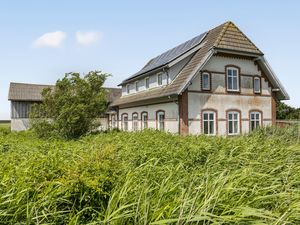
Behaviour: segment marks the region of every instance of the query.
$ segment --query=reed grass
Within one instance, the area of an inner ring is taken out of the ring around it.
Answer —
[[[29,132],[12,133],[0,130],[0,224],[279,224],[300,224],[300,146],[297,142],[298,135],[297,128],[278,129],[274,128],[264,128],[251,134],[233,138],[196,136],[183,137],[150,130],[134,133],[112,132],[86,136],[76,141],[67,141],[55,139],[39,139]]]

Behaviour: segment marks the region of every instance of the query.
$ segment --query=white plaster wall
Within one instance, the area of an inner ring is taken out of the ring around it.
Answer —
[[[271,89],[268,85],[268,82],[262,77],[260,72],[257,67],[252,60],[241,59],[224,57],[217,56],[213,56],[203,69],[204,70],[212,71],[211,76],[211,82],[212,92],[222,93],[226,93],[225,82],[226,77],[225,76],[225,67],[228,65],[235,65],[241,68],[240,73],[243,74],[257,76],[261,77],[262,95],[268,95],[271,93]],[[241,86],[240,88],[241,94],[253,94],[253,78],[246,76],[240,76],[241,82]],[[192,81],[192,82],[188,89],[192,90],[201,91],[201,83],[200,74],[199,72]],[[217,72],[219,73],[212,73]]]
[[[269,125],[272,117],[271,106],[271,97],[265,96],[251,96],[231,95],[223,94],[213,95],[209,93],[197,93],[189,92],[188,96],[189,114],[189,130],[190,134],[201,134],[201,111],[205,109],[213,109],[217,110],[218,114],[218,123],[218,134],[226,135],[226,121],[221,121],[226,119],[226,110],[233,109],[238,109],[241,111],[242,129],[241,128],[242,133],[247,133],[249,130],[249,121],[243,121],[243,119],[249,120],[249,110],[259,110],[263,112],[262,118],[268,121],[263,121],[263,126]]]
[[[120,109],[119,112],[119,128],[123,127],[122,126],[121,122],[122,118],[121,117],[123,113],[127,113],[128,115],[128,130],[132,132],[132,114],[136,112],[138,113],[138,128],[141,129],[141,112],[145,111],[148,112],[148,128],[151,128],[156,129],[156,112],[159,110],[164,110],[165,112],[165,127],[166,131],[173,133],[178,133],[178,106],[177,104],[172,102],[173,103],[166,103],[150,105],[135,107]]]
[[[14,131],[21,131],[29,129],[29,119],[11,119],[11,130]]]

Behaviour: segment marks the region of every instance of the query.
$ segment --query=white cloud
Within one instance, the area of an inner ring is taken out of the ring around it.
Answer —
[[[84,32],[78,31],[76,33],[76,39],[79,44],[85,46],[89,46],[94,44],[98,42],[101,37],[101,33],[99,32],[92,31],[88,32]]]
[[[61,31],[54,31],[56,32],[52,32],[46,33],[41,36],[34,41],[33,45],[38,48],[43,47],[49,47],[56,48],[61,46],[63,42],[66,37],[66,33]]]

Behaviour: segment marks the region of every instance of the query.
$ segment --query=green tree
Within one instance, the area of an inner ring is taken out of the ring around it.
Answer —
[[[33,106],[31,114],[31,129],[41,137],[46,137],[54,134],[66,139],[72,139],[77,138],[94,130],[101,124],[97,118],[107,110],[108,103],[106,99],[107,92],[103,87],[104,82],[109,75],[100,71],[92,71],[87,74],[82,79],[79,73],[68,73],[61,79],[57,81],[54,88],[47,88],[43,90],[42,95],[43,100],[41,104]]]
[[[300,108],[295,108],[288,105],[282,102],[277,102],[277,119],[282,119],[299,120],[300,118]]]

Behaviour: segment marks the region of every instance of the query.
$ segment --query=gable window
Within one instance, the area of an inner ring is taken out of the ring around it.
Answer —
[[[261,123],[261,113],[257,111],[252,111],[254,112],[250,112],[250,129],[251,131],[259,127]]]
[[[260,93],[261,91],[261,81],[260,77],[254,77],[253,82],[254,93]]]
[[[130,92],[130,85],[128,83],[126,86],[126,93],[129,94]]]
[[[149,77],[145,78],[145,88],[148,89],[149,89]]]
[[[240,132],[240,113],[236,111],[231,111],[227,112],[227,127],[228,135],[238,135]]]
[[[128,131],[128,115],[127,114],[123,114],[122,117],[122,128],[124,131]]]
[[[132,126],[134,131],[137,131],[138,129],[138,114],[137,113],[133,113],[132,116]]]
[[[240,90],[239,83],[239,72],[237,68],[233,67],[226,67],[227,85],[227,90],[230,91],[238,91]]]
[[[213,111],[204,111],[202,115],[203,121],[202,120],[203,128],[203,133],[209,135],[215,135],[216,133],[216,113]]]
[[[146,112],[142,112],[141,115],[141,128],[143,129],[147,129],[148,127],[148,113]]]
[[[157,129],[161,131],[164,131],[165,129],[165,112],[161,110],[159,112],[158,110],[156,114],[157,122]]]
[[[137,80],[135,83],[135,91],[138,92],[139,90],[139,85],[138,87],[139,84]]]
[[[206,72],[202,73],[202,90],[208,90],[212,89],[209,87],[211,86],[210,81],[210,74]]]
[[[163,85],[162,84],[162,73],[159,73],[157,76],[157,81],[159,86]]]

